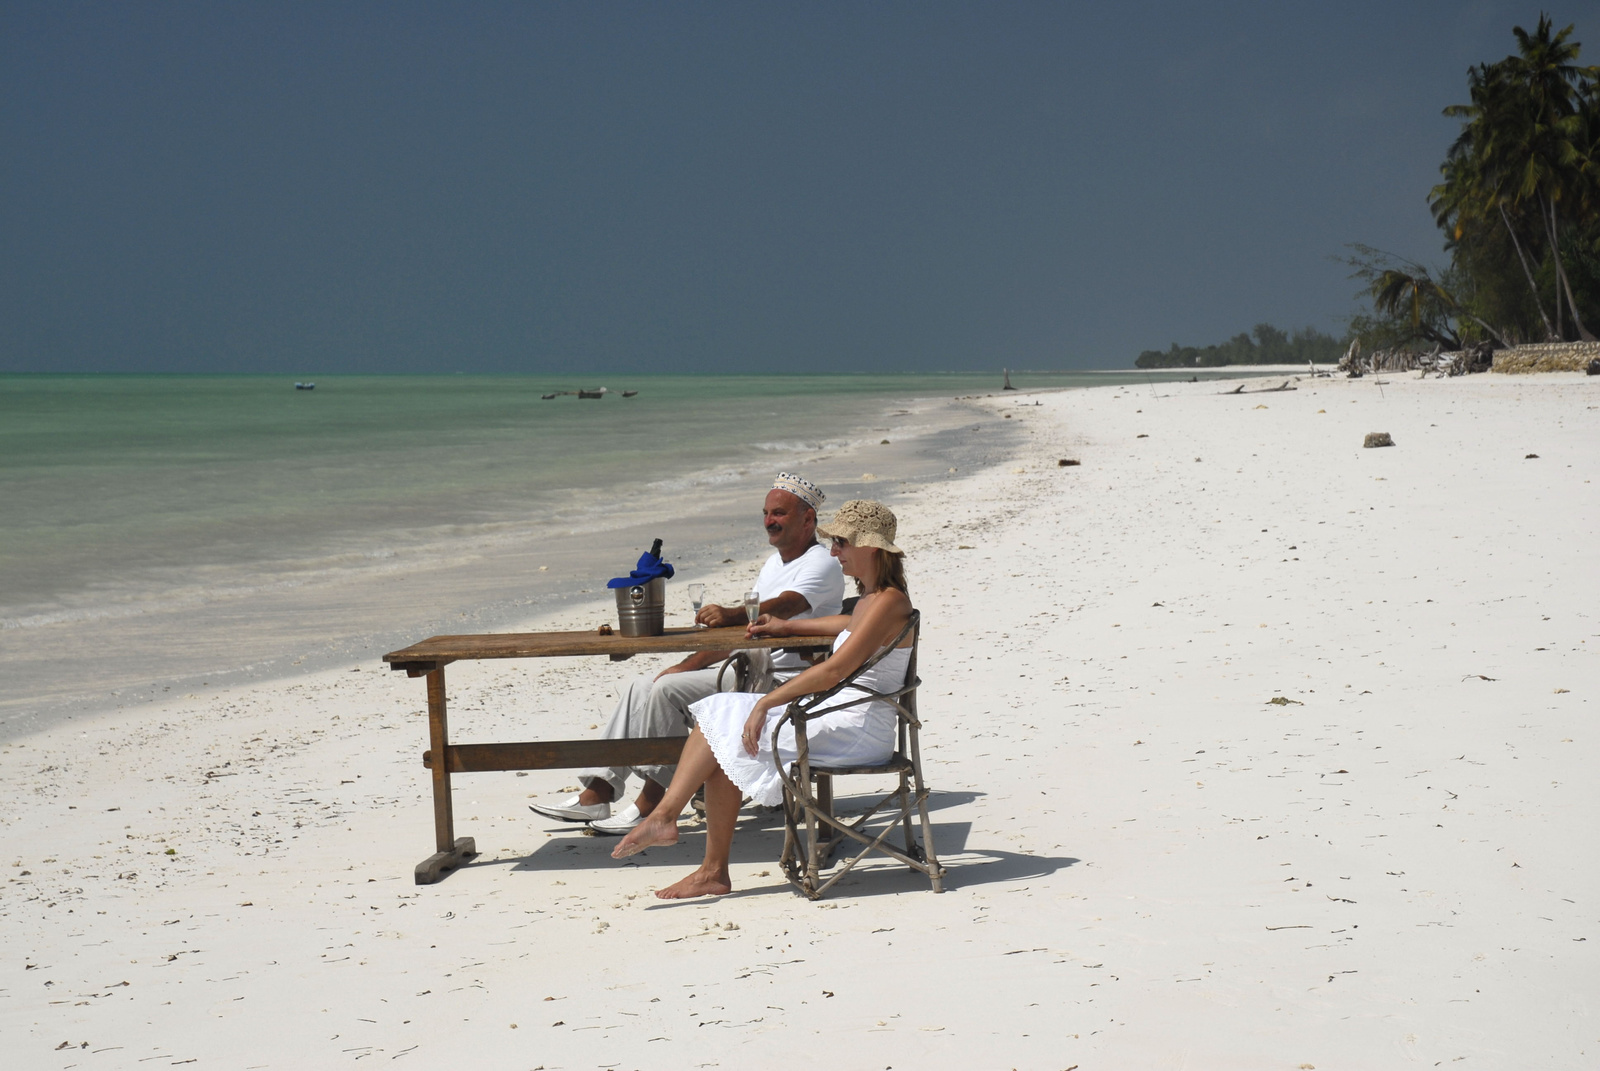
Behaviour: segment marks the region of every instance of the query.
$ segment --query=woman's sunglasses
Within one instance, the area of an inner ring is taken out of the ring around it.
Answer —
[[[850,542],[846,537],[835,536],[830,538],[834,549],[843,549],[850,546]]]

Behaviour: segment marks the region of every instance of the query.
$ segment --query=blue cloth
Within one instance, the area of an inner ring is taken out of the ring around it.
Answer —
[[[613,589],[643,585],[657,578],[668,579],[674,577],[674,566],[655,555],[647,552],[642,554],[635,568],[629,576],[614,578],[608,581],[607,587]]]

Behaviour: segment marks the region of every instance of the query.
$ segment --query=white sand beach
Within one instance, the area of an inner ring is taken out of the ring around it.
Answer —
[[[1022,422],[1027,442],[1006,464],[940,484],[887,486],[926,630],[921,665],[925,756],[946,893],[886,860],[863,866],[824,901],[808,903],[780,877],[781,820],[747,809],[735,842],[734,895],[665,904],[649,894],[699,861],[700,831],[620,865],[607,856],[615,842],[530,815],[525,804],[573,782],[566,773],[460,775],[455,795],[458,835],[475,837],[481,857],[435,886],[414,886],[411,868],[432,850],[422,684],[369,661],[296,679],[174,696],[168,703],[78,718],[3,746],[5,879],[0,885],[0,1033],[12,1068],[323,1068],[362,1062],[433,1068],[766,1067],[813,1059],[843,1068],[1575,1068],[1600,1066],[1600,787],[1600,651],[1600,380],[1572,374],[1299,381],[1293,392],[1229,395],[1215,382],[994,397],[991,419]],[[639,664],[573,659],[451,666],[452,731],[457,741],[589,736]],[[766,550],[755,530],[742,554],[707,580],[712,597],[731,602]],[[603,600],[526,627],[592,627],[611,616]],[[1394,448],[1362,449],[1372,431],[1390,432]]]

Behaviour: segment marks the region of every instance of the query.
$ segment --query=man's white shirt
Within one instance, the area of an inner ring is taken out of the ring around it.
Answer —
[[[779,553],[772,554],[762,567],[756,582],[756,589],[764,601],[791,590],[805,598],[810,608],[792,616],[791,621],[841,614],[845,585],[845,578],[837,561],[823,544],[814,544],[802,554],[786,564]],[[798,654],[785,650],[775,650],[772,657],[773,670],[787,676],[806,668],[807,664]]]

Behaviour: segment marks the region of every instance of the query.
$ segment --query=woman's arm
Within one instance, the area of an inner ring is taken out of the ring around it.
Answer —
[[[760,734],[768,712],[804,696],[827,691],[855,672],[882,647],[894,639],[905,625],[911,611],[910,601],[905,594],[895,589],[887,589],[858,607],[854,616],[843,623],[850,627],[850,636],[827,661],[811,667],[762,697],[755,705],[745,727],[744,742],[746,753],[757,754]],[[842,631],[843,625],[830,631]]]
[[[764,614],[747,627],[747,637],[832,636],[852,626],[850,616],[841,614],[807,619],[791,620]]]

